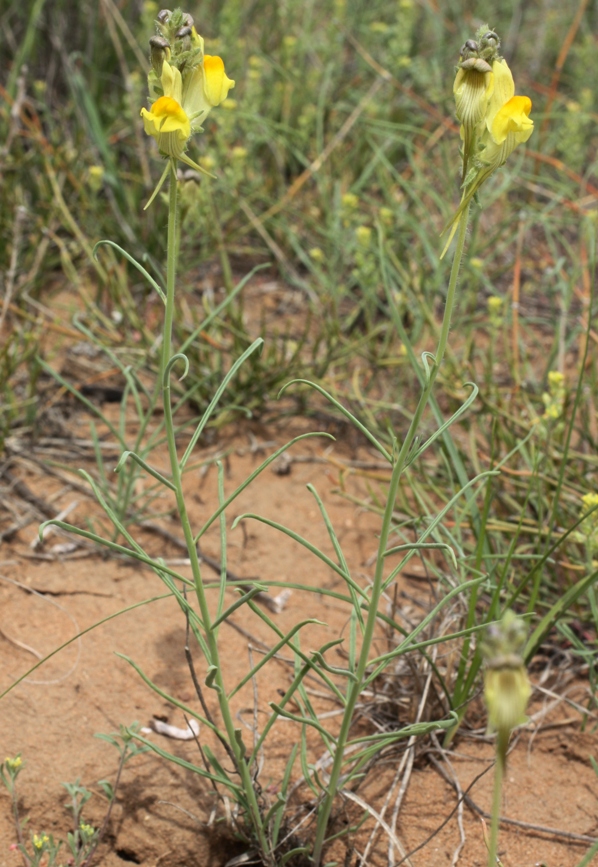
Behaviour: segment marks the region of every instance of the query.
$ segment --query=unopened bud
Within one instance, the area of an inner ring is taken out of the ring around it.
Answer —
[[[190,25],[185,25],[177,30],[175,37],[181,39],[191,36],[192,30]]]
[[[531,693],[531,689],[522,656],[527,634],[525,623],[508,609],[499,623],[488,626],[481,649],[485,661],[484,688],[485,699],[488,710],[489,731],[498,731],[501,736],[507,739],[511,730],[527,721],[525,710]]]
[[[155,35],[151,37],[149,41],[150,47],[150,57],[152,66],[157,76],[160,77],[162,73],[162,68],[164,61],[170,60],[170,46],[168,40],[163,37]]]
[[[157,16],[157,20],[160,24],[165,25],[168,21],[172,13],[169,9],[162,9]]]
[[[460,54],[464,58],[473,52],[477,53],[479,50],[479,46],[477,42],[472,39],[468,39],[464,44],[461,49]]]

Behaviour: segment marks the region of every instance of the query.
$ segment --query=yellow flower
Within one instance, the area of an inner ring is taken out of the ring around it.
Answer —
[[[482,163],[490,167],[492,171],[502,165],[517,145],[526,142],[533,132],[533,122],[529,117],[532,106],[530,98],[526,96],[514,96],[515,88],[512,74],[505,60],[494,60],[492,67],[494,85],[485,116],[485,121],[488,135],[482,137],[483,151],[480,157]]]
[[[558,371],[550,371],[548,374],[548,392],[542,393],[542,399],[546,409],[543,416],[544,420],[557,420],[562,416],[566,400],[567,394],[564,375]]]
[[[358,244],[365,247],[369,246],[371,240],[372,234],[372,230],[370,227],[363,225],[356,227],[355,233]]]
[[[352,193],[345,193],[341,198],[341,203],[343,208],[347,210],[352,210],[358,207],[359,201],[358,197]]]
[[[559,371],[550,371],[547,378],[548,380],[549,386],[557,388],[563,385],[565,379],[564,374]]]
[[[220,105],[227,97],[229,90],[234,87],[235,82],[226,75],[223,60],[218,56],[204,55],[203,62],[203,70],[201,66],[197,67],[198,70],[202,69],[202,81],[204,94],[211,108]]]
[[[180,71],[166,61],[163,62],[161,80],[163,95],[154,102],[149,110],[142,108],[141,113],[144,120],[145,132],[156,139],[160,152],[174,159],[179,159],[196,169],[196,165],[184,154],[187,143],[193,132],[198,130],[211,109],[222,102],[235,82],[228,78],[224,70],[224,64],[221,58],[205,55],[202,62],[186,78],[184,87]]]
[[[584,507],[589,510],[598,506],[598,494],[591,492],[583,495],[582,500]]]
[[[458,115],[462,122],[462,136],[464,140],[463,180],[465,188],[459,207],[443,231],[451,230],[442,255],[446,253],[457,227],[459,218],[483,183],[504,163],[518,144],[525,143],[533,132],[533,122],[529,117],[532,106],[530,98],[526,96],[515,96],[515,89],[512,73],[504,59],[494,59],[491,65],[482,59],[472,57],[464,61],[472,67],[458,70],[454,86]],[[468,166],[473,161],[474,167],[468,172]],[[477,72],[478,79],[470,77]]]
[[[527,722],[525,711],[531,694],[531,688],[525,667],[521,664],[511,667],[487,668],[484,674],[484,696],[488,711],[488,731],[508,734],[516,727]]]
[[[40,850],[49,842],[49,838],[46,834],[40,835],[34,834],[32,839],[33,844],[36,849]]]
[[[20,768],[23,763],[19,754],[15,758],[7,757],[5,759],[5,763],[9,771],[16,771]]]

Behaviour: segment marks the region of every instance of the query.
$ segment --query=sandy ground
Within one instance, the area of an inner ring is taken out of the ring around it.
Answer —
[[[184,726],[182,713],[146,686],[132,667],[116,654],[130,656],[163,691],[199,709],[184,654],[185,622],[178,605],[171,598],[154,601],[100,625],[41,667],[6,696],[0,703],[0,738],[2,756],[22,753],[27,766],[19,778],[19,808],[30,829],[65,836],[70,824],[61,782],[79,779],[95,793],[84,811],[87,822],[99,825],[106,807],[96,781],[115,778],[117,751],[93,736],[136,721],[146,726],[155,715]],[[2,545],[0,556],[0,689],[4,689],[35,662],[34,653],[45,654],[78,632],[134,603],[161,595],[165,589],[150,569],[81,549],[64,556],[50,553],[56,537],[34,551],[35,521]],[[218,833],[205,826],[214,808],[224,816],[209,784],[199,776],[148,752],[127,763],[108,831],[95,862],[110,867],[128,862],[155,867],[219,867],[244,850],[227,836],[224,822],[218,823]],[[520,735],[509,764],[504,797],[505,817],[581,835],[598,836],[598,783],[588,758],[598,754],[598,737],[590,720],[582,732],[580,716],[562,703]],[[248,510],[286,524],[333,556],[332,547],[307,484],[313,484],[324,501],[355,577],[364,584],[371,579],[379,518],[338,495],[338,461],[373,458],[369,451],[308,439],[294,446],[289,474],[278,475],[269,468],[227,510],[227,524]],[[422,845],[409,861],[415,867],[438,867],[457,863],[467,867],[486,864],[482,822],[472,808],[458,805],[455,791],[425,754],[417,753],[396,825],[396,833],[405,854]],[[228,566],[239,576],[344,590],[338,576],[303,548],[258,521],[246,520],[229,535]],[[217,497],[215,456],[224,455],[226,492],[230,492],[279,445],[308,426],[301,421],[274,433],[247,429],[197,451],[197,468],[190,471],[186,482],[194,527],[210,515]],[[504,826],[501,838],[502,863],[516,867],[575,867],[589,844],[524,827]],[[347,633],[348,606],[331,598],[294,590],[283,612],[271,615],[280,629],[287,630],[300,619],[316,618],[328,625],[307,627],[301,635],[304,649]],[[493,747],[479,734],[458,737],[442,766],[464,791],[485,770],[467,793],[482,810],[490,809]],[[262,643],[273,645],[272,635],[256,615],[240,610],[222,627],[221,644],[226,683],[235,684],[258,654]],[[10,471],[57,511],[79,500],[70,518],[79,523],[96,510],[89,499],[43,472],[33,449]],[[290,746],[299,737],[296,724],[279,721],[267,750],[260,783],[267,793],[275,793]],[[357,794],[380,811],[395,780],[393,803],[401,783],[397,773],[402,754],[389,755],[375,768]],[[289,683],[290,666],[275,660],[257,680],[258,726],[268,706]],[[8,795],[0,789],[0,866],[11,867],[23,862],[11,847],[15,840]],[[175,545],[154,532],[135,531],[152,555],[176,561],[183,555]],[[153,732],[148,739],[199,765],[197,744],[170,740]],[[250,737],[255,695],[250,685],[241,691],[235,705]],[[417,578],[417,564],[398,586],[429,605],[429,588]],[[379,833],[367,858],[371,865],[389,865],[388,839]],[[316,708],[333,731],[338,722],[335,703],[315,695]],[[346,484],[353,496],[367,497],[369,480],[353,475]],[[218,532],[211,529],[202,546],[209,556],[220,557]],[[346,800],[336,822],[357,820],[360,806]],[[370,820],[351,841],[363,853],[374,824]],[[356,854],[337,846],[333,855],[348,864],[357,864]],[[297,817],[310,801],[305,786],[297,792]],[[400,597],[407,616],[422,616],[407,597]],[[181,535],[174,521],[164,518],[161,525],[176,537]],[[14,510],[2,512],[2,531],[14,521]],[[586,684],[577,681],[570,695],[582,697]],[[204,566],[204,580],[212,581],[216,573]],[[537,696],[533,711],[551,699]],[[197,670],[202,674],[202,661],[196,648]],[[213,695],[208,694],[209,706],[217,713]],[[163,455],[153,462],[164,469]],[[80,434],[86,422],[80,415]]]

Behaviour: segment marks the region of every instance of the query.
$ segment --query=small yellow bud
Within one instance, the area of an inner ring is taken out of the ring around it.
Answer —
[[[562,416],[566,399],[565,376],[558,371],[550,371],[548,374],[548,392],[542,393],[542,399],[546,409],[543,417],[547,420],[556,420]]]
[[[504,300],[501,296],[490,296],[487,300],[487,306],[490,313],[496,314],[501,312],[503,306]]]
[[[379,216],[382,223],[386,226],[392,226],[394,219],[394,214],[392,210],[386,207],[381,207],[379,211]]]
[[[550,387],[556,388],[563,385],[565,377],[561,372],[557,371],[550,371],[548,374],[548,382]]]
[[[97,192],[101,189],[105,171],[103,166],[93,165],[88,168],[87,175],[87,181],[89,186],[93,192]]]
[[[398,67],[404,68],[409,67],[412,63],[412,58],[407,55],[402,55],[398,58],[397,63]]]
[[[318,247],[314,247],[309,250],[309,255],[312,260],[319,263],[324,261],[325,257],[324,252]]]
[[[472,257],[470,260],[470,266],[478,270],[482,269],[484,264],[484,260],[478,257]]]
[[[351,193],[345,193],[341,198],[341,203],[343,207],[348,210],[353,210],[357,208],[359,204],[359,198],[355,194]]]
[[[582,500],[584,506],[586,510],[588,510],[598,506],[598,493],[591,492],[583,495]]]
[[[200,165],[207,170],[210,171],[216,166],[216,161],[210,154],[200,157],[199,162]]]
[[[370,244],[372,235],[372,229],[369,227],[363,225],[356,228],[355,233],[358,243],[366,248]]]
[[[247,149],[241,146],[236,146],[232,148],[231,155],[234,160],[241,161],[245,160],[248,154]]]

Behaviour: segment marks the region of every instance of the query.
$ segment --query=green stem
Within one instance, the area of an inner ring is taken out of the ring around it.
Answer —
[[[355,673],[356,679],[349,687],[347,702],[339,734],[328,786],[318,816],[316,836],[312,858],[315,867],[320,865],[328,824],[343,765],[345,744],[348,738],[355,706],[361,693],[378,615],[378,608],[384,582],[384,553],[387,548],[392,525],[393,512],[401,476],[418,428],[432,392],[434,384],[446,350],[460,267],[465,244],[469,209],[468,205],[460,216],[454,257],[450,277],[443,320],[434,361],[427,375],[425,384],[407,433],[393,467],[379,541],[375,575],[361,649]]]
[[[165,313],[160,370],[160,384],[170,394],[170,383],[166,384],[164,378],[166,373],[166,369],[171,357],[172,334],[174,315],[174,306],[177,258],[177,192],[178,192],[175,163],[173,159],[170,164],[169,193],[169,206],[167,240],[167,280]]]
[[[215,673],[210,685],[217,693],[220,711],[227,735],[229,755],[239,775],[246,800],[246,804],[261,852],[267,857],[268,841],[263,829],[258,801],[241,739],[237,735],[223,680],[217,637],[218,630],[213,627],[202,578],[199,560],[182,488],[182,475],[177,452],[170,383],[171,373],[168,367],[171,358],[176,274],[177,246],[177,184],[175,164],[172,160],[170,177],[168,231],[166,304],[162,351],[160,370],[162,383],[165,430],[178,513],[187,548],[209,656],[207,663]]]
[[[501,804],[502,788],[508,743],[509,733],[499,732],[497,736],[496,757],[491,820],[491,827],[490,840],[488,850],[488,867],[496,867],[498,850],[498,836]]]

